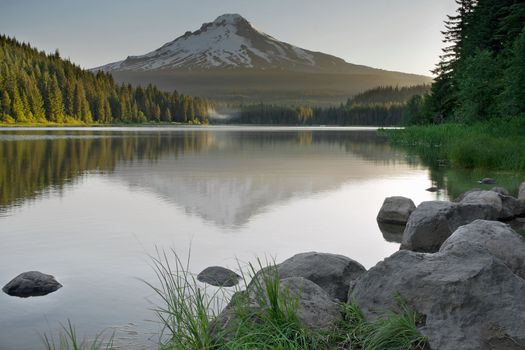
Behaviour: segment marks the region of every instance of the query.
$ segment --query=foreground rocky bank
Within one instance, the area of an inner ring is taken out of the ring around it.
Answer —
[[[466,349],[525,349],[525,239],[508,224],[500,221],[525,215],[525,192],[515,199],[502,189],[470,191],[454,202],[425,202],[414,208],[411,202],[398,197],[384,201],[387,206],[380,212],[390,218],[382,222],[408,222],[403,233],[401,249],[367,271],[361,264],[345,256],[313,252],[299,254],[274,267],[279,280],[278,288],[280,292],[297,301],[297,315],[304,328],[316,331],[328,331],[343,321],[341,304],[357,305],[366,320],[372,322],[389,310],[399,309],[399,299],[420,315],[417,329],[427,340],[427,346],[431,349],[449,350]],[[238,316],[235,305],[241,298],[250,310],[269,307],[256,296],[266,269],[257,272],[245,291],[236,293],[230,303],[213,321],[213,334],[226,334],[233,329]],[[396,201],[401,212],[395,215]]]

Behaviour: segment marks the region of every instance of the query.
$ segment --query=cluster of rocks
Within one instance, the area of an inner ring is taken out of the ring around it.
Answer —
[[[386,198],[378,215],[377,220],[383,233],[388,232],[396,232],[402,249],[424,252],[437,252],[442,243],[458,228],[479,219],[488,220],[508,221],[525,215],[525,182],[520,187],[520,193],[518,198],[510,196],[507,190],[500,187],[496,187],[490,190],[474,189],[464,193],[453,202],[443,201],[426,201],[416,207],[410,199],[402,197],[392,197]],[[392,224],[386,228],[384,224]],[[402,235],[398,234],[402,231]]]
[[[276,266],[274,271],[280,279],[280,291],[298,300],[298,317],[305,327],[317,330],[326,330],[342,319],[340,303],[356,303],[367,320],[372,321],[386,312],[398,308],[395,296],[399,296],[407,305],[422,315],[423,324],[418,325],[420,332],[427,337],[430,349],[450,350],[465,349],[525,349],[525,239],[507,224],[499,221],[525,214],[525,182],[520,188],[519,198],[512,198],[504,189],[496,188],[489,191],[477,190],[469,191],[453,202],[424,202],[416,207],[411,200],[400,197],[387,198],[378,216],[378,223],[385,225],[406,225],[402,234],[402,249],[379,263],[367,271],[361,264],[345,256],[314,252],[298,254]],[[264,269],[257,273],[245,290],[235,294],[230,303],[214,321],[214,333],[226,331],[236,321],[235,304],[241,299],[250,308],[257,310],[266,307],[256,293],[261,290],[261,280],[268,270]]]

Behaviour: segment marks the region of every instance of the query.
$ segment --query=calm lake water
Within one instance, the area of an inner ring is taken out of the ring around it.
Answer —
[[[279,262],[299,252],[314,251],[337,253],[351,257],[369,268],[398,249],[397,236],[380,232],[375,218],[385,196],[400,195],[412,198],[417,204],[425,200],[446,199],[446,194],[425,192],[431,184],[429,170],[400,150],[392,148],[375,130],[354,128],[254,128],[236,127],[164,128],[124,128],[0,129],[0,286],[24,271],[37,270],[54,275],[65,287],[47,296],[23,299],[0,293],[0,349],[33,349],[43,347],[38,334],[54,332],[69,319],[76,325],[78,333],[90,337],[104,329],[116,332],[116,341],[122,348],[139,349],[155,348],[159,330],[152,307],[154,295],[141,279],[155,282],[149,256],[157,249],[167,250],[172,248],[183,257],[187,256],[191,245],[191,270],[197,273],[210,264],[236,268],[236,264],[270,256]]]

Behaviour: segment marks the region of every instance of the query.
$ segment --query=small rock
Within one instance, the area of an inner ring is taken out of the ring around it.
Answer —
[[[497,193],[501,195],[508,196],[510,195],[507,189],[506,189],[502,187],[494,187],[490,190]]]
[[[525,201],[525,182],[522,182],[520,185],[519,190],[518,199],[521,200]]]
[[[492,178],[484,178],[480,180],[479,179],[478,183],[483,184],[496,184],[496,180]]]
[[[522,206],[519,200],[515,198],[510,196],[500,195],[502,203],[502,209],[500,213],[498,218],[502,220],[510,220],[522,214]]]
[[[37,271],[31,271],[20,274],[3,287],[2,289],[6,294],[24,298],[34,296],[43,296],[53,292],[62,287],[62,285],[55,280],[54,276],[41,273]]]
[[[432,187],[427,188],[426,191],[431,192],[435,192],[439,191],[439,188],[437,187],[432,186]]]
[[[394,224],[406,224],[410,215],[416,208],[414,203],[411,199],[404,197],[398,196],[386,197],[378,214],[377,219],[378,222]]]
[[[237,284],[241,277],[236,273],[226,268],[218,266],[212,266],[208,267],[198,274],[197,279],[201,282],[209,284],[214,286],[225,287],[231,287]]]

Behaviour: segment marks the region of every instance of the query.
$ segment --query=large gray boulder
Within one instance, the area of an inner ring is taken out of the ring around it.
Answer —
[[[440,251],[443,252],[452,248],[460,242],[466,242],[482,246],[508,266],[514,273],[525,279],[525,240],[512,229],[509,225],[496,221],[477,220],[469,224],[459,227],[441,246]]]
[[[309,280],[301,277],[291,277],[280,280],[280,290],[287,299],[292,302],[298,300],[297,314],[300,322],[308,329],[320,331],[327,331],[336,323],[342,319],[341,306],[321,287]]]
[[[313,331],[328,331],[337,323],[342,320],[341,306],[318,285],[307,279],[300,277],[291,277],[279,280],[279,292],[281,300],[288,302],[290,307],[297,307],[296,312],[300,323],[306,328]],[[239,324],[238,312],[250,315],[249,319],[253,322],[260,322],[259,316],[268,310],[270,306],[266,284],[251,284],[246,291],[236,293],[223,311],[211,323],[211,336],[215,339],[229,339]]]
[[[212,266],[206,268],[197,275],[197,279],[202,282],[215,286],[226,287],[231,287],[237,284],[241,278],[238,274],[233,271],[223,267],[217,266]]]
[[[404,249],[423,252],[436,252],[444,241],[459,227],[478,219],[489,220],[497,220],[503,208],[501,197],[496,192],[490,191],[479,191],[475,190],[466,192],[459,203],[440,201],[429,201],[421,203],[411,215],[404,231],[401,245],[401,249]]]
[[[298,254],[286,260],[277,266],[277,271],[281,279],[296,277],[301,277],[310,280],[322,288],[330,297],[338,300],[344,302],[346,301],[348,289],[352,282],[367,271],[361,264],[349,258],[342,255],[312,252]]]
[[[425,251],[429,252],[438,250],[440,246],[461,223],[457,221],[456,213],[458,204],[442,201],[428,201],[421,203],[411,215],[404,231],[401,245],[401,249],[417,251]]]
[[[41,296],[46,295],[55,291],[62,287],[62,286],[53,276],[36,271],[28,271],[30,272],[25,272],[17,276],[4,286],[2,289],[6,294],[24,298],[34,296]]]
[[[406,224],[411,213],[415,210],[416,206],[412,200],[408,198],[399,196],[386,197],[377,217],[377,221],[381,223],[400,224]]]
[[[492,211],[499,209],[499,204],[494,195],[486,192],[492,192],[497,193],[501,201],[501,209],[496,216],[497,219],[502,220],[509,220],[517,216],[525,214],[525,200],[521,201],[509,195],[509,193],[504,187],[494,187],[489,191],[485,191],[478,188],[475,188],[460,195],[455,201],[455,202],[467,204],[476,206],[481,204],[483,206],[477,209]],[[488,203],[489,207],[485,207]],[[495,213],[489,213],[489,215]]]
[[[525,349],[525,280],[518,276],[502,261],[482,246],[461,241],[440,252],[434,254],[399,251],[372,268],[356,282],[348,298],[359,306],[368,320],[376,319],[378,313],[396,308],[395,296],[399,295],[413,309],[423,315],[426,323],[420,327],[421,333],[428,338],[429,345],[433,349],[446,350]]]
[[[499,218],[502,210],[502,201],[499,194],[493,191],[474,191],[465,195],[459,203],[460,216],[461,215],[467,220],[483,219],[492,220]]]

